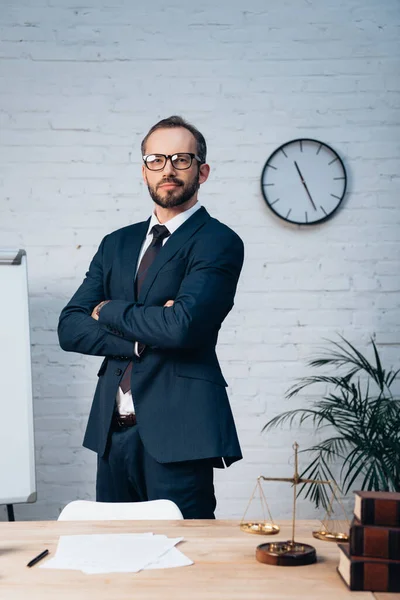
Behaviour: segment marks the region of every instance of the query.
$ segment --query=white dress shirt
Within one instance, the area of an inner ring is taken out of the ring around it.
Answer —
[[[125,394],[119,386],[116,398],[117,407],[119,414],[124,415],[135,413],[131,390],[128,390]],[[197,202],[193,207],[177,215],[163,224],[167,227],[171,235],[202,206]],[[153,211],[148,229],[146,237],[142,246],[137,265],[135,277],[141,261],[145,252],[150,245],[153,239],[153,235],[150,233],[153,226],[156,225],[161,225],[155,213]],[[138,355],[138,342],[135,342],[134,349],[136,355]],[[167,243],[170,237],[170,235],[162,240],[163,246]]]

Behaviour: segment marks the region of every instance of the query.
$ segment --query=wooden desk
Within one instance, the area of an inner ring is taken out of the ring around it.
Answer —
[[[237,521],[189,521],[183,521],[24,522],[0,523],[0,599],[5,600],[165,600],[173,599],[198,600],[284,600],[298,598],[325,600],[359,599],[368,600],[400,599],[400,594],[373,594],[369,592],[349,592],[337,574],[338,552],[336,545],[314,539],[311,532],[319,525],[313,521],[298,522],[296,539],[316,546],[319,562],[313,565],[293,568],[275,567],[260,564],[255,559],[255,547],[269,538],[245,533],[240,530]],[[47,547],[54,556],[59,535],[101,533],[151,532],[174,537],[183,536],[186,540],[178,546],[195,564],[191,566],[165,570],[144,571],[134,574],[86,575],[77,571],[50,570],[25,567],[28,561]],[[285,540],[290,538],[290,525],[286,522],[275,539]]]

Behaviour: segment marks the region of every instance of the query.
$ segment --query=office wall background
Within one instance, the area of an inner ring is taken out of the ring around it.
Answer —
[[[38,498],[37,504],[16,506],[17,519],[52,519],[69,500],[94,498],[95,456],[81,446],[100,359],[65,353],[58,347],[56,328],[59,312],[80,283],[91,258],[106,232],[146,218],[152,205],[140,176],[140,141],[151,125],[170,114],[180,114],[198,126],[208,140],[211,177],[201,190],[200,200],[213,215],[237,230],[246,244],[246,260],[235,307],[223,326],[218,349],[246,459],[224,472],[217,471],[218,518],[241,517],[258,474],[285,476],[292,473],[291,446],[295,439],[304,448],[316,439],[310,429],[279,430],[265,436],[259,432],[266,421],[283,409],[305,404],[310,395],[289,402],[283,396],[296,377],[310,373],[305,362],[326,339],[341,334],[370,355],[369,336],[374,336],[387,366],[399,364],[400,113],[399,42],[400,8],[398,0],[259,0],[189,3],[180,0],[141,2],[126,0],[0,0],[1,44],[0,78],[1,160],[0,184],[1,224],[0,246],[27,248],[29,271]],[[344,159],[350,183],[343,207],[331,221],[309,228],[286,225],[269,212],[261,196],[259,181],[263,164],[277,145],[300,136],[314,137],[332,145]],[[291,491],[285,484],[270,484],[265,488],[275,519],[291,514]],[[313,517],[316,513],[308,500],[299,501],[299,517]],[[18,398],[7,398],[14,404],[18,416]]]

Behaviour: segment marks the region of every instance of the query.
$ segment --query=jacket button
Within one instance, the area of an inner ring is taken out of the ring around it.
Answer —
[[[115,370],[115,375],[118,376],[122,375],[122,370],[119,368]]]

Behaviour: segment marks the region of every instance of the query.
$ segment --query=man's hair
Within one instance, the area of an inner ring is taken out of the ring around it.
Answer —
[[[141,149],[142,155],[144,155],[147,141],[151,134],[158,129],[165,129],[182,127],[190,131],[195,138],[197,143],[197,155],[199,156],[201,163],[206,163],[206,158],[207,148],[205,138],[198,129],[183,119],[182,117],[175,115],[160,121],[151,128],[141,143]]]

